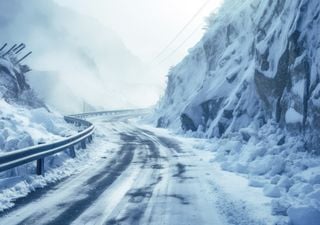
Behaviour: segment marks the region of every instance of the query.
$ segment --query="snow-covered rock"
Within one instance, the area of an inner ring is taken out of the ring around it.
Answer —
[[[266,186],[265,184],[263,191],[264,195],[268,197],[277,198],[281,197],[281,192],[279,187],[275,185],[271,184],[267,184]]]
[[[314,190],[311,184],[299,182],[295,184],[289,189],[289,192],[288,190],[289,195],[295,196],[304,195],[311,193]]]
[[[20,149],[28,147],[35,145],[34,144],[32,137],[28,134],[27,134],[23,136],[22,136],[17,145],[17,148]]]
[[[257,175],[263,175],[269,172],[272,168],[274,164],[273,163],[273,157],[269,156],[264,158],[259,158],[250,163],[249,170],[250,174]]]
[[[317,210],[311,207],[303,206],[299,206],[301,207],[290,207],[287,212],[292,224],[293,225],[319,225],[320,217],[320,211]]]
[[[25,65],[17,64],[16,56],[10,55],[6,55],[5,57],[1,55],[0,60],[0,98],[12,103],[17,103],[21,105],[25,105],[32,108],[41,107],[46,107],[44,103],[36,96],[30,87],[26,80],[25,75],[30,69]]]
[[[320,207],[320,189],[317,190],[313,192],[312,192],[306,196],[309,200],[313,201],[317,201],[318,202],[317,206],[318,204]]]
[[[261,179],[255,178],[250,178],[249,181],[248,185],[254,187],[264,187],[266,185],[266,181]]]
[[[320,184],[320,174],[314,174],[310,177],[309,182],[312,184]]]
[[[277,185],[280,187],[285,188],[285,189],[287,192],[292,185],[293,185],[293,181],[289,178],[286,176],[282,176],[279,181]]]
[[[293,108],[289,108],[286,113],[285,115],[285,119],[286,123],[291,124],[289,123],[293,124],[298,123],[298,124],[303,122],[303,115],[299,113]]]
[[[5,137],[4,139],[3,135],[0,134],[0,149],[3,149],[5,145]]]
[[[290,206],[291,206],[289,202],[285,200],[280,198],[281,199],[273,199],[271,203],[272,214],[275,215],[282,215],[286,216],[287,215],[287,211]]]
[[[17,146],[19,142],[19,139],[18,139],[14,137],[9,137],[5,144],[4,150],[7,151],[9,151],[17,149]]]

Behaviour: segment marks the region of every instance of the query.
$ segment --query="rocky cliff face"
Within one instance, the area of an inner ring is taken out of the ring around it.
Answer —
[[[7,54],[8,52],[8,48],[0,51],[0,99],[4,99],[7,103],[17,104],[25,106],[32,108],[37,108],[44,107],[46,108],[45,104],[37,97],[31,89],[25,78],[25,74],[30,71],[29,67],[25,65],[20,64],[17,59],[15,55],[11,53]]]
[[[159,126],[164,126],[202,132],[208,137],[218,137],[237,131],[242,128],[251,126],[258,129],[269,121],[275,121],[278,126],[293,134],[303,134],[309,147],[314,147],[319,143],[320,113],[320,86],[319,82],[320,68],[319,62],[320,56],[320,2],[316,0],[283,0],[279,1],[247,0],[241,2],[226,0],[217,14],[211,16],[208,21],[208,29],[202,40],[191,50],[189,55],[178,65],[171,70],[169,74],[167,89],[164,96],[160,102],[156,113]]]

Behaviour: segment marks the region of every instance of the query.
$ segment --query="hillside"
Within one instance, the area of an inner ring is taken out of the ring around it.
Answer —
[[[316,0],[273,1],[253,0],[237,1],[225,0],[218,12],[208,18],[207,32],[196,46],[192,48],[182,62],[170,70],[166,92],[154,112],[153,121],[159,127],[166,127],[195,137],[212,138],[212,149],[217,155],[216,160],[220,162],[223,169],[243,174],[249,177],[249,185],[263,188],[265,195],[274,198],[272,208],[274,214],[289,216],[294,224],[316,224],[320,216],[319,182],[320,167],[319,153],[320,103],[319,65],[320,55],[320,3]],[[301,217],[311,218],[302,222]]]
[[[155,88],[149,82],[148,77],[145,73],[143,63],[127,49],[118,36],[110,29],[91,18],[77,13],[67,8],[62,7],[51,1],[45,1],[33,0],[29,1],[13,0],[13,1],[0,1],[0,27],[2,34],[0,38],[0,43],[23,42],[34,52],[32,58],[28,59],[28,63],[35,71],[28,74],[30,84],[39,94],[45,98],[46,103],[65,113],[77,113],[83,110],[83,103],[89,106],[87,110],[109,108],[121,108],[125,106],[143,105],[144,89],[155,93]],[[95,96],[102,96],[100,99]]]
[[[20,48],[17,44],[15,49],[8,45],[2,47],[0,51],[0,154],[6,152],[27,147],[41,143],[60,139],[75,132],[73,127],[65,122],[62,115],[61,115],[56,112],[51,111],[32,89],[29,84],[26,75],[31,69],[22,62],[18,62],[26,53],[25,49]]]
[[[163,98],[160,103],[157,115],[161,118],[160,125],[189,130],[204,132],[207,137],[220,137],[225,134],[235,132],[242,128],[252,126],[259,128],[271,120],[275,122],[281,127],[293,133],[307,133],[311,136],[307,143],[317,145],[318,141],[316,132],[320,126],[319,103],[319,38],[319,3],[315,1],[295,1],[271,2],[247,0],[242,3],[234,3],[234,1],[226,1],[218,14],[211,16],[208,23],[208,29],[202,40],[191,50],[189,55],[178,65],[171,70],[169,74],[167,89]]]

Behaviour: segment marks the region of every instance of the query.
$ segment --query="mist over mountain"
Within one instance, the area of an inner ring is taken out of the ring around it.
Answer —
[[[65,113],[78,112],[82,110],[85,102],[87,110],[111,108],[140,107],[152,104],[156,100],[158,93],[157,87],[149,80],[143,65],[139,59],[126,48],[119,37],[111,30],[91,18],[79,14],[69,9],[59,6],[51,1],[30,0],[32,1],[13,0],[0,2],[1,13],[0,17],[1,43],[25,43],[33,53],[27,62],[33,70],[28,76],[31,86],[38,92],[40,96],[44,96],[46,103]],[[150,94],[148,96],[144,95],[147,90]]]

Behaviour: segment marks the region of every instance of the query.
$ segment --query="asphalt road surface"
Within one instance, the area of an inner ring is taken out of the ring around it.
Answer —
[[[119,116],[110,118],[98,117],[90,119],[96,124],[98,134],[111,126],[112,138],[116,137],[119,147],[107,152],[108,145],[101,144],[99,148],[106,148],[105,155],[101,156],[99,160],[93,162],[82,171],[56,183],[35,191],[24,198],[17,200],[16,206],[0,215],[0,225],[23,224],[37,224],[53,225],[76,224],[95,224],[114,225],[123,224],[134,225],[138,224],[145,225],[149,224],[186,225],[225,224],[224,218],[216,211],[213,192],[208,171],[209,164],[203,163],[203,157],[192,150],[183,148],[175,137],[162,136],[153,131],[140,127],[135,123],[131,123],[129,118],[134,116]],[[97,135],[94,140],[103,139],[108,142],[108,136]],[[88,151],[95,151],[89,147]]]

